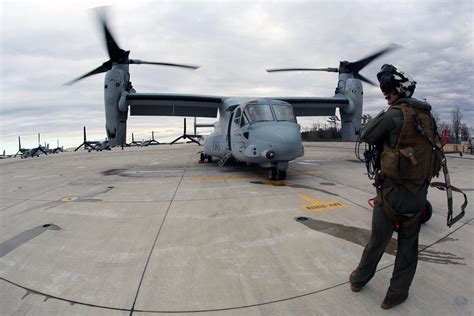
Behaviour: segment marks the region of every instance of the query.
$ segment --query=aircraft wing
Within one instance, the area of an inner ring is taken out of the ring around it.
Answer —
[[[290,103],[293,107],[294,112],[296,116],[334,116],[336,107],[343,108],[349,106],[349,101],[346,97],[336,96],[334,97],[271,97],[271,99],[281,100]]]
[[[223,104],[223,98],[218,96],[196,95],[179,94],[149,93],[134,93],[127,96],[127,102],[130,107],[130,115],[137,116],[177,116],[200,117],[217,117],[218,108]]]

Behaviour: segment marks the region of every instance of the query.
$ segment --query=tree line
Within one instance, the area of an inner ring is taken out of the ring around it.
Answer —
[[[335,116],[330,116],[326,123],[322,124],[318,123],[319,124],[314,124],[311,128],[307,128],[302,131],[301,135],[303,141],[336,141],[341,140],[341,136],[340,121],[339,117]]]
[[[457,108],[451,111],[451,125],[445,122],[441,122],[439,118],[439,114],[435,112],[433,114],[438,127],[438,132],[441,134],[444,129],[447,133],[450,139],[450,143],[458,144],[462,141],[468,141],[470,135],[468,126],[462,122],[463,114],[460,108]]]
[[[330,116],[325,123],[314,124],[311,128],[304,128],[301,134],[303,141],[337,141],[341,140],[341,131],[340,120],[338,116]],[[462,141],[468,141],[470,135],[468,126],[462,122],[463,116],[461,108],[457,108],[451,112],[451,125],[445,122],[441,122],[437,112],[432,112],[437,125],[439,134],[441,134],[443,130],[445,130],[450,139],[450,143],[458,144]],[[369,114],[363,114],[361,120],[361,128],[363,129],[373,117]]]

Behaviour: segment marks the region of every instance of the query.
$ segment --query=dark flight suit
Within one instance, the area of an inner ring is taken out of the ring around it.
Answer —
[[[412,222],[409,226],[401,224],[398,234],[398,246],[393,273],[387,293],[387,297],[394,298],[404,298],[408,296],[408,291],[415,273],[418,259],[418,236],[420,229],[419,221]],[[360,263],[351,277],[351,283],[361,288],[372,278],[387,245],[391,239],[394,228],[392,223],[380,204],[376,204],[373,209],[372,230],[370,239],[363,252]],[[403,124],[403,113],[398,109],[389,109],[370,121],[363,132],[362,140],[383,149],[384,143],[394,149]],[[381,189],[391,187],[395,187],[387,196],[386,201],[401,219],[419,215],[414,213],[413,210],[422,210],[426,202],[428,183],[422,185],[417,192],[412,192],[403,185],[397,183],[389,177],[385,177],[377,182]],[[413,98],[400,98],[393,105],[403,102],[407,103],[416,108],[430,110],[432,106]]]

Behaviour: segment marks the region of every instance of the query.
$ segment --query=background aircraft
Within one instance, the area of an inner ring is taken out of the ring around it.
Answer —
[[[130,52],[120,48],[107,25],[104,12],[97,12],[105,37],[106,45],[110,59],[95,69],[72,81],[69,84],[95,74],[106,72],[104,86],[104,96],[106,123],[106,130],[110,146],[126,145],[126,126],[129,108],[131,116],[175,116],[216,117],[219,112],[219,119],[214,125],[214,132],[204,139],[204,150],[202,158],[218,157],[220,167],[231,157],[247,163],[255,163],[269,170],[269,179],[285,179],[288,162],[304,154],[299,127],[296,120],[296,116],[333,116],[337,107],[340,111],[342,140],[355,141],[360,128],[363,100],[362,81],[371,83],[368,79],[359,74],[360,70],[376,58],[397,47],[393,45],[356,62],[341,61],[338,68],[287,68],[266,70],[270,72],[283,71],[299,71],[304,70],[337,72],[339,76],[334,97],[271,97],[267,98],[237,97],[159,93],[136,93],[130,80],[129,64],[146,64],[178,67],[197,70],[198,66],[159,62],[148,62],[129,58]]]
[[[94,150],[97,151],[107,150],[111,150],[111,148],[107,139],[103,141],[91,141],[87,140],[87,137],[86,128],[84,125],[83,130],[83,143],[80,144],[74,151],[78,150],[82,147],[84,147],[84,150],[88,150],[90,152]]]
[[[22,148],[21,143],[21,139],[18,135],[18,139],[19,147],[18,151],[14,156],[15,159],[19,154],[21,158],[38,157],[43,154],[46,155],[48,154],[48,151],[46,147],[41,146],[40,139],[40,135],[38,132],[38,147],[32,148]]]

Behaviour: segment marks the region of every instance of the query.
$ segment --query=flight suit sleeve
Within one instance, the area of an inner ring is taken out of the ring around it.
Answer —
[[[361,137],[362,141],[363,141],[369,144],[374,145],[382,143],[387,137],[389,132],[393,127],[394,123],[392,119],[388,116],[387,116],[385,111],[378,114],[375,118],[368,122],[367,126],[364,129]]]
[[[403,123],[403,113],[398,109],[390,108],[386,111],[382,112],[369,122],[365,129],[363,130],[361,140],[371,145],[381,145],[386,144],[393,148],[395,145],[402,127]]]

